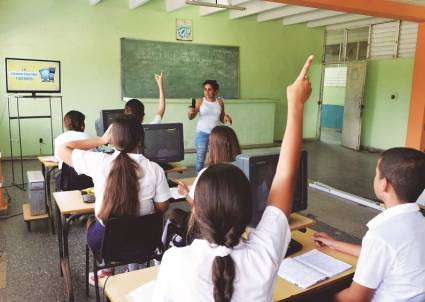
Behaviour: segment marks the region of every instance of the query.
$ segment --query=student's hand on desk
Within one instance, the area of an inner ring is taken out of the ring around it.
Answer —
[[[154,74],[154,77],[159,87],[163,86],[163,71],[160,71],[162,72],[158,75],[159,74]]]
[[[287,95],[288,105],[303,105],[307,100],[311,94],[312,89],[311,84],[308,78],[308,74],[313,60],[313,55],[309,56],[302,69],[301,72],[297,78],[292,84],[287,87]]]
[[[317,247],[322,247],[327,246],[333,249],[336,241],[333,237],[329,236],[327,233],[321,232],[317,232],[315,233],[314,233],[312,238],[315,243]]]
[[[189,192],[189,190],[188,186],[181,181],[177,180],[173,180],[178,184],[178,187],[177,188],[180,195],[187,196]]]

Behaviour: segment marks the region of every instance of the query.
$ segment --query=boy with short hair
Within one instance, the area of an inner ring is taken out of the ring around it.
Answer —
[[[333,249],[348,253],[359,257],[355,274],[351,286],[336,295],[334,300],[345,302],[351,301],[396,302],[400,301],[421,302],[425,301],[425,219],[422,215],[416,201],[425,188],[425,153],[409,148],[394,148],[383,152],[378,161],[374,183],[374,190],[377,197],[384,203],[386,210],[381,213],[371,220],[367,225],[369,229],[363,239],[361,246],[338,241],[324,233],[314,233],[313,240],[320,246],[328,246]]]

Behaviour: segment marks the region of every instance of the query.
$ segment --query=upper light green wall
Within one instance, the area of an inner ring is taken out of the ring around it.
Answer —
[[[194,43],[240,46],[240,75],[241,99],[270,99],[278,100],[275,117],[275,130],[272,136],[276,139],[282,138],[285,121],[286,104],[285,87],[295,78],[308,55],[313,53],[317,59],[310,76],[314,89],[310,103],[305,108],[304,137],[315,137],[317,116],[317,104],[321,74],[319,61],[322,56],[323,29],[310,29],[303,25],[283,27],[280,20],[260,23],[253,17],[236,20],[229,19],[227,11],[206,17],[200,17],[198,7],[190,7],[171,13],[165,13],[165,0],[153,0],[134,10],[128,9],[128,0],[105,0],[94,6],[90,6],[87,0],[37,0],[36,2],[24,0],[0,1],[0,81],[1,85],[0,148],[7,156],[9,152],[6,99],[4,72],[4,57],[55,59],[62,61],[62,94],[64,98],[64,112],[73,109],[80,110],[86,114],[87,131],[94,135],[94,120],[99,116],[99,109],[122,108],[120,85],[120,38],[124,37],[165,41],[175,41],[175,28],[176,18],[193,19]],[[25,154],[38,154],[40,147],[37,139],[42,136],[46,142],[50,140],[48,123],[26,121],[22,129],[25,134],[23,141]],[[44,114],[47,107],[38,101],[28,102],[26,110],[30,114]],[[233,115],[234,120],[250,118],[234,110]],[[173,112],[166,111],[166,119],[171,122]],[[47,145],[41,145],[42,152],[49,153],[50,149]],[[60,121],[56,121],[55,136],[60,130]]]
[[[335,105],[344,106],[345,100],[345,87],[325,86],[324,85],[323,92],[323,102],[324,104]]]
[[[368,147],[380,149],[386,149],[397,146],[404,146],[405,144],[411,89],[414,59],[410,58],[407,59],[372,60],[368,62],[365,92],[363,121],[362,130],[361,144]],[[395,101],[390,98],[392,94],[397,94],[398,98]]]

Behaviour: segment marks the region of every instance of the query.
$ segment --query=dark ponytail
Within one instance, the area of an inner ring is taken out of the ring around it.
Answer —
[[[252,207],[250,189],[249,183],[243,172],[233,165],[225,164],[218,164],[208,168],[200,177],[195,191],[194,204],[194,213],[191,221],[195,224],[200,237],[206,240],[211,244],[232,248],[238,244],[245,229],[250,221],[252,214]],[[224,257],[216,256],[213,262],[212,271],[213,293],[215,302],[230,302],[234,291],[234,280],[236,276],[235,264],[230,254]]]
[[[101,220],[105,221],[110,217],[137,216],[138,214],[139,192],[140,188],[139,183],[139,178],[143,176],[139,164],[126,153],[133,152],[138,148],[143,148],[143,129],[137,119],[130,115],[118,117],[113,124],[112,133],[112,141],[114,146],[121,152],[114,160],[107,178],[105,188],[102,207],[98,215]]]

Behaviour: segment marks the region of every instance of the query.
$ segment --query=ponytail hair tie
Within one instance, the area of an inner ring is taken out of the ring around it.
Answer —
[[[225,257],[231,254],[231,253],[233,249],[231,248],[225,247],[227,246],[217,245],[219,246],[212,247],[212,254],[217,257]]]

